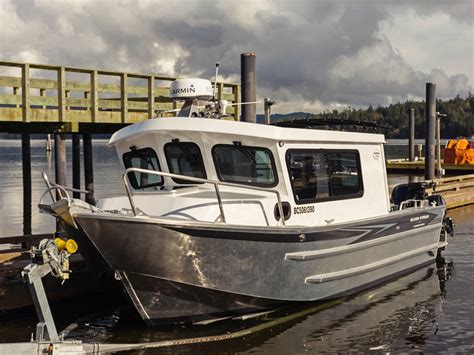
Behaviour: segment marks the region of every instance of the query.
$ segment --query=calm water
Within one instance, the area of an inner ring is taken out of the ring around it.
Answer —
[[[64,326],[77,318],[72,314],[94,313],[88,317],[82,318],[69,336],[89,341],[116,342],[143,342],[217,334],[235,331],[277,319],[280,323],[253,335],[226,342],[162,349],[163,352],[247,352],[259,353],[264,352],[285,354],[311,352],[419,352],[474,353],[474,315],[472,311],[474,295],[474,206],[450,211],[456,223],[456,237],[449,240],[450,245],[443,255],[445,260],[394,281],[351,297],[339,300],[334,304],[310,304],[306,308],[284,309],[263,319],[242,321],[227,321],[217,324],[205,326],[154,328],[144,327],[129,307],[125,298],[95,298],[86,302],[57,304],[54,309],[57,322]],[[0,140],[0,236],[20,235],[23,231],[21,169],[21,145],[19,141]],[[114,152],[107,147],[105,141],[98,141],[94,147],[96,197],[123,194],[119,164]],[[54,231],[54,222],[50,217],[38,214],[35,206],[45,188],[40,173],[44,171],[53,178],[54,174],[54,160],[44,151],[44,141],[32,141],[33,189],[33,205],[32,225],[34,233]],[[0,342],[24,341],[29,339],[36,322],[34,310],[28,309],[18,313],[0,314]],[[407,176],[390,176],[390,184],[408,181]],[[293,315],[295,319],[283,323],[287,315]],[[157,353],[156,349],[146,353]]]

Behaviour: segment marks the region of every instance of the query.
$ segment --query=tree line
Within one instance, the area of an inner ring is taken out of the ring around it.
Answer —
[[[425,108],[425,101],[405,101],[407,102],[392,104],[386,107],[380,106],[375,107],[371,106],[365,109],[359,109],[349,108],[342,111],[334,110],[328,111],[315,115],[321,118],[346,118],[354,120],[375,121],[387,128],[385,134],[387,138],[394,138],[403,139],[409,137],[409,110],[413,107],[415,115],[415,138],[425,138],[425,120],[424,116]],[[441,118],[440,124],[441,138],[469,137],[474,134],[474,96],[471,94],[465,98],[457,97],[446,100],[437,99],[436,111],[447,115]]]

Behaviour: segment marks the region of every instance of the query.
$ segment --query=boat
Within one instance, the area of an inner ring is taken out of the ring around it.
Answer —
[[[434,262],[439,251],[447,246],[447,233],[452,230],[442,197],[425,195],[423,183],[396,186],[390,197],[384,158],[384,135],[376,134],[310,129],[224,120],[227,103],[213,99],[211,82],[200,79],[181,79],[173,83],[170,97],[186,101],[176,117],[158,117],[125,127],[114,134],[108,144],[115,149],[123,167],[124,196],[100,199],[95,206],[69,196],[67,187],[53,184],[45,177],[48,188],[43,196],[52,195],[52,203],[39,202],[40,211],[57,217],[69,233],[77,238],[84,260],[95,267],[112,270],[123,285],[139,314],[148,325],[182,322],[200,322],[258,312],[285,303],[327,300],[354,293]],[[61,197],[56,199],[53,192],[58,191]]]

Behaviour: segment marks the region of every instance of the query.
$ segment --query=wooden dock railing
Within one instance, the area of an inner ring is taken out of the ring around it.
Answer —
[[[125,125],[156,117],[156,112],[179,108],[179,103],[172,101],[169,96],[169,84],[177,78],[148,74],[142,74],[70,67],[0,61],[0,131],[9,132],[15,123],[36,123],[37,131],[43,131],[40,123],[62,123],[62,132],[79,132],[81,124],[114,124]],[[239,84],[217,83],[217,97],[233,103],[238,102],[239,92]],[[237,105],[229,108],[230,119],[238,120],[240,112]],[[18,75],[8,76],[1,73],[12,68],[17,68]],[[38,78],[32,75],[32,71],[37,72],[46,78]],[[82,80],[69,80],[68,76],[82,77]]]

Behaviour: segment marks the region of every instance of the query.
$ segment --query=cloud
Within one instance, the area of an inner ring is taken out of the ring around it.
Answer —
[[[414,97],[423,97],[424,83],[430,80],[438,81],[438,95],[446,97],[465,95],[472,90],[473,74],[472,1],[424,0],[415,2],[402,0],[398,2],[362,0],[346,1],[281,0],[277,1],[264,0],[218,1],[213,0],[149,1],[73,1],[69,2],[0,0],[0,50],[4,59],[106,69],[170,75],[213,77],[214,61],[220,61],[222,79],[238,81],[240,70],[240,52],[256,52],[258,93],[260,97],[271,97],[281,103],[274,111],[299,111],[303,108],[319,110],[347,105],[358,106],[383,104]],[[450,52],[440,55],[439,47],[448,47]],[[426,60],[426,53],[437,53],[433,60]],[[444,21],[442,26],[435,26],[440,19]],[[457,54],[463,51],[466,55],[462,58]]]

